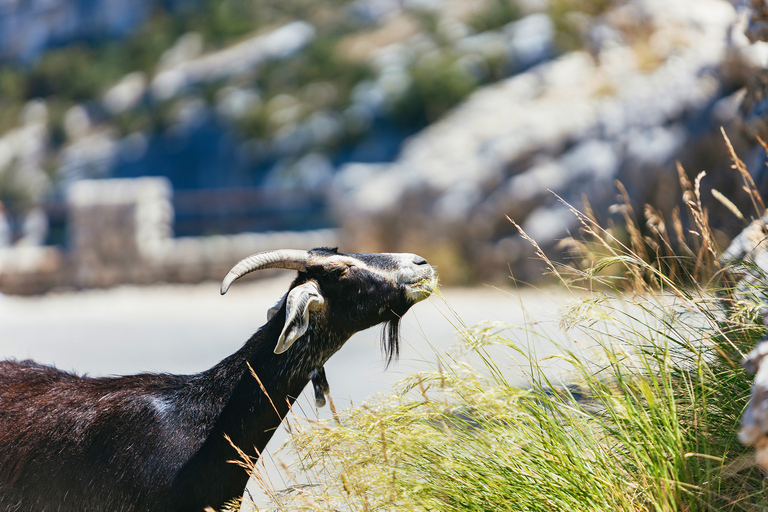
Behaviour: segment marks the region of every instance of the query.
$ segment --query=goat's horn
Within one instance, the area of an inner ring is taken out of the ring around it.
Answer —
[[[221,284],[221,295],[225,294],[233,282],[239,278],[251,272],[264,269],[273,268],[281,268],[302,271],[306,271],[309,252],[302,250],[283,249],[279,250],[257,253],[240,260],[227,274]]]

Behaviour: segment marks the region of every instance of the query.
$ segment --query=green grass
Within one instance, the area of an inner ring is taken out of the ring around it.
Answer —
[[[276,510],[439,510],[443,511],[554,510],[592,511],[601,510],[759,510],[768,505],[764,496],[762,474],[752,465],[750,452],[735,439],[740,417],[749,395],[749,379],[737,363],[761,331],[754,325],[725,322],[717,303],[710,296],[651,294],[641,297],[619,293],[610,297],[590,293],[575,301],[567,314],[567,330],[582,349],[563,349],[559,364],[567,366],[567,387],[553,377],[547,361],[530,360],[519,347],[527,338],[548,338],[547,332],[519,331],[520,345],[511,339],[514,328],[497,325],[464,331],[464,342],[484,363],[473,368],[446,356],[437,370],[413,375],[391,394],[343,412],[337,422],[295,425],[290,446],[299,456],[301,470],[314,484],[276,498]],[[521,361],[532,384],[525,389],[507,380],[511,360]]]
[[[561,310],[559,332],[544,329],[541,323],[518,327],[496,324],[458,328],[457,335],[470,359],[445,354],[431,371],[411,375],[390,393],[344,411],[327,422],[296,421],[287,447],[297,455],[286,481],[310,481],[281,493],[265,485],[276,510],[363,511],[393,510],[424,511],[755,511],[768,509],[764,475],[754,462],[752,449],[740,445],[736,436],[752,382],[739,363],[764,332],[753,303],[729,286],[734,269],[721,267],[700,199],[701,174],[693,184],[680,174],[695,237],[675,240],[691,254],[672,257],[650,237],[644,239],[628,205],[625,244],[586,215],[575,211],[584,226],[581,246],[586,266],[556,264],[540,254],[574,299]],[[522,349],[540,340],[560,345],[559,355],[540,360]],[[654,209],[646,209],[647,220],[654,220],[658,236],[671,252],[674,244]],[[518,386],[519,377],[523,372],[529,385]]]

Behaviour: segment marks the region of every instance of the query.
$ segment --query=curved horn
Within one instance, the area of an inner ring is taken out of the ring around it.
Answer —
[[[251,272],[264,269],[273,268],[281,268],[302,271],[306,270],[309,253],[303,250],[282,249],[284,250],[268,251],[254,254],[239,261],[227,274],[221,284],[221,295],[225,294],[233,282],[239,278]]]

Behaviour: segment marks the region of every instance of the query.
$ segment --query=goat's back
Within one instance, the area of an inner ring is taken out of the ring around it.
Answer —
[[[184,383],[184,376],[147,374],[124,377],[97,378],[83,377],[29,361],[0,361],[0,511],[135,510],[172,510],[172,504],[162,502],[167,500],[174,469],[178,469],[190,447],[183,435],[167,435],[178,430],[174,424],[173,395]]]

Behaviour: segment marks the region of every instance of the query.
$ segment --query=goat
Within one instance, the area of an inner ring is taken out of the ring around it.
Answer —
[[[0,361],[0,511],[199,512],[208,506],[216,508],[243,494],[249,475],[239,467],[226,461],[237,457],[225,436],[256,459],[310,379],[321,392],[328,390],[322,365],[356,332],[385,322],[384,348],[389,361],[398,354],[398,321],[413,304],[427,297],[437,284],[434,271],[423,258],[412,254],[343,254],[334,249],[320,248],[308,251],[282,250],[255,254],[238,262],[222,281],[221,294],[240,276],[260,269],[279,268],[298,270],[298,275],[267,321],[238,351],[208,370],[194,375],[149,374],[98,378],[82,377],[30,361]]]

